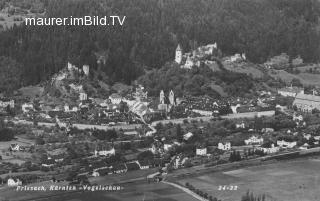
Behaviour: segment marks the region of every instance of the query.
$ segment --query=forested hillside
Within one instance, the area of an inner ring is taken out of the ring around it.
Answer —
[[[254,94],[254,92],[264,88],[258,83],[263,80],[254,79],[247,75],[242,73],[238,73],[230,71],[218,71],[214,72],[206,66],[199,68],[194,68],[191,70],[182,69],[177,66],[168,63],[160,69],[155,69],[142,76],[137,81],[145,86],[150,95],[157,96],[161,90],[169,91],[170,90],[174,90],[176,95],[180,96],[187,95],[195,96],[206,95],[213,97],[218,97],[222,96],[217,91],[216,85],[227,94],[235,96],[241,96],[241,97]]]
[[[65,66],[68,60],[80,66],[85,63],[89,64],[92,68],[104,71],[109,78],[109,82],[121,81],[128,84],[142,75],[145,69],[160,68],[168,61],[173,59],[176,46],[180,42],[185,50],[189,50],[194,45],[202,45],[216,41],[219,47],[225,55],[233,54],[237,52],[245,52],[250,61],[258,63],[263,62],[270,57],[285,52],[292,56],[300,55],[307,62],[318,61],[320,57],[320,49],[319,18],[320,12],[319,1],[315,0],[129,0],[43,0],[48,16],[64,17],[90,15],[114,15],[127,16],[124,26],[110,27],[46,27],[16,26],[0,33],[0,56],[10,57],[0,60],[0,69],[10,75],[17,70],[22,73],[22,85],[36,84],[47,79],[53,74]],[[105,57],[107,61],[98,67],[96,61],[96,53]],[[10,79],[14,86],[20,86],[13,83],[18,80]],[[11,68],[6,68],[9,61]],[[2,77],[6,77],[5,73]]]

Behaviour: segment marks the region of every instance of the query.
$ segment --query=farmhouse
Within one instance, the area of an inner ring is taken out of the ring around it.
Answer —
[[[303,121],[303,116],[300,114],[301,115],[294,113],[293,116],[293,121]]]
[[[31,111],[29,110],[34,110],[33,104],[31,103],[26,103],[22,104],[21,108],[22,106],[22,111],[25,113]]]
[[[245,144],[248,145],[258,145],[263,143],[263,138],[259,138],[255,136],[250,137],[249,139],[245,140]]]
[[[9,146],[10,151],[20,151],[20,147],[19,144],[10,144],[10,148]]]
[[[244,130],[245,126],[245,123],[243,122],[239,123],[237,123],[236,126],[236,128],[243,128]]]
[[[266,143],[264,144],[260,147],[256,148],[259,150],[261,150],[265,153],[268,154],[275,153],[279,151],[279,147],[275,146],[273,145],[275,144],[270,143]]]
[[[174,164],[173,165],[175,169],[177,169],[183,166],[187,160],[188,158],[187,157],[183,157],[178,155],[179,156],[175,157]]]
[[[207,154],[207,148],[205,147],[200,147],[196,149],[196,155],[199,156],[206,156]]]
[[[7,180],[7,185],[11,187],[19,186],[22,185],[22,181],[18,179],[10,178]]]
[[[96,157],[99,156],[110,156],[115,155],[115,151],[114,147],[113,147],[109,149],[108,149],[105,147],[100,147],[98,151],[97,148],[94,153]]]
[[[197,113],[203,116],[212,116],[213,114],[213,112],[212,111],[208,111],[204,110],[193,109],[192,112]]]
[[[84,101],[88,99],[88,95],[83,91],[79,93],[79,97],[80,101]]]
[[[144,160],[142,161],[138,161],[140,168],[141,169],[149,169],[150,167],[149,162]]]
[[[301,150],[305,150],[309,149],[310,145],[307,143],[306,143],[298,148]]]
[[[118,163],[120,164],[115,164],[112,169],[114,170],[112,171],[116,174],[126,173],[128,171],[127,166],[123,163]]]
[[[283,140],[278,140],[277,143],[278,146],[285,148],[292,148],[296,146],[297,144],[297,142],[295,141],[290,142]]]
[[[189,132],[183,136],[184,141],[185,140],[188,140],[194,135],[190,132]]]
[[[218,145],[218,149],[222,150],[226,150],[224,151],[229,150],[231,149],[231,143],[230,142],[222,143],[220,142]]]

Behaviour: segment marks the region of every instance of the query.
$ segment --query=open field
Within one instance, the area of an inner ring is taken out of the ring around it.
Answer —
[[[18,137],[16,139],[9,141],[4,141],[0,142],[0,155],[2,158],[3,159],[2,162],[7,162],[20,165],[25,162],[25,159],[30,158],[31,158],[31,153],[23,152],[9,152],[10,143],[11,144],[18,144],[21,146],[30,146],[34,144],[34,142],[35,141],[27,139]]]
[[[255,194],[261,194],[265,193],[268,199],[274,201],[316,201],[320,200],[320,176],[319,172],[320,164],[320,159],[302,159],[300,160],[290,161],[246,168],[224,172],[217,172],[199,176],[181,179],[178,182],[184,185],[187,182],[191,184],[196,188],[200,189],[210,195],[215,196],[224,201],[234,201],[241,200],[241,196],[245,194],[248,189]],[[237,190],[218,190],[220,186],[238,186]]]
[[[286,82],[286,83],[290,83],[292,80],[293,79],[299,79],[303,85],[315,85],[320,86],[320,74],[304,73],[295,74],[291,74],[283,70],[271,70],[273,71],[269,71],[269,75],[275,78],[276,79],[280,79]]]
[[[264,72],[263,72],[254,65],[249,63],[245,65],[232,65],[228,63],[225,62],[224,65],[224,67],[228,70],[239,73],[243,73],[252,76],[254,78],[262,78],[264,76]]]

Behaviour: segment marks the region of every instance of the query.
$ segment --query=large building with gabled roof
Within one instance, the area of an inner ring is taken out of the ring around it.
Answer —
[[[320,110],[320,96],[318,96],[307,94],[297,94],[297,95],[293,103],[294,107],[295,105],[299,111],[306,112],[312,112],[312,110],[316,109]]]

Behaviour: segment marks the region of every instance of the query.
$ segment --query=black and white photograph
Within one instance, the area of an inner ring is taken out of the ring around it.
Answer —
[[[0,201],[320,201],[320,0],[0,0]]]

